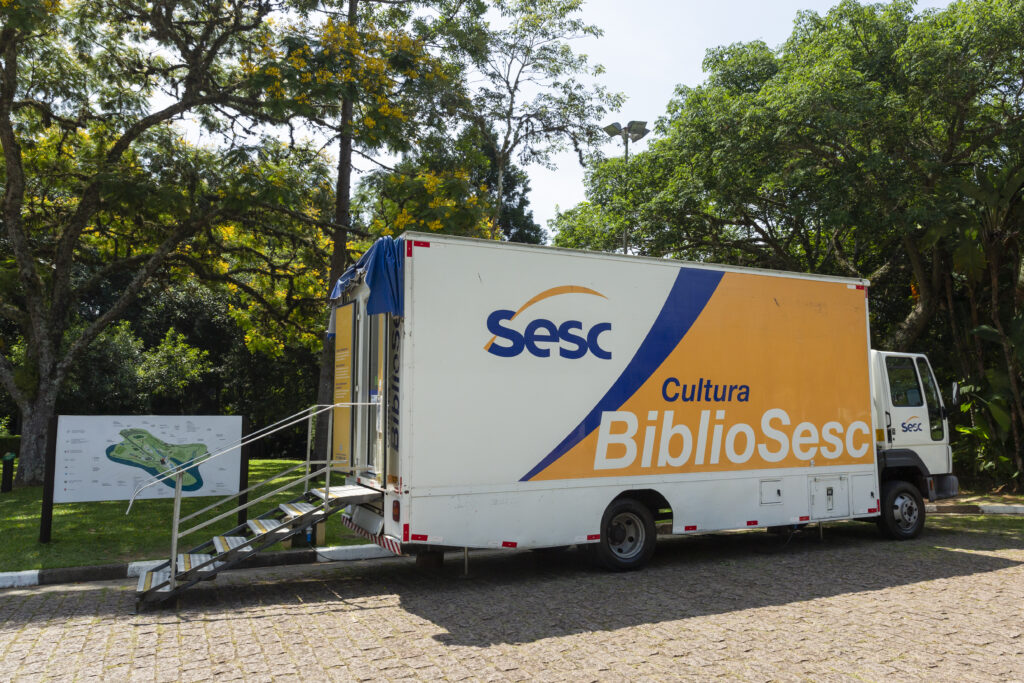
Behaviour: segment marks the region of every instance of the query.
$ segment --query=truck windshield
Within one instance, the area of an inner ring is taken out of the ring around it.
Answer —
[[[928,365],[924,360],[919,358],[917,364],[921,380],[924,386],[928,404],[928,414],[930,426],[930,431],[932,439],[936,441],[941,441],[944,437],[944,430],[941,412],[939,396]]]
[[[916,407],[924,404],[914,365],[913,359],[905,356],[889,356],[885,359],[892,404],[895,407]]]

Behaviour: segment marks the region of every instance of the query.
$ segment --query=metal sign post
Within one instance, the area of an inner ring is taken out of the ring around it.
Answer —
[[[47,543],[51,541],[56,459],[56,445],[58,421],[56,417],[50,420],[45,458],[44,482],[40,526],[39,543]]]

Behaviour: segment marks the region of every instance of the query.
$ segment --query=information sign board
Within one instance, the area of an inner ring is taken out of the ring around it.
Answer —
[[[238,493],[241,452],[238,446],[242,437],[242,416],[85,416],[63,415],[58,418],[56,445],[53,503],[120,500],[128,500],[137,487],[157,475],[227,448],[232,449],[210,461],[187,469],[181,487],[185,496],[208,496]],[[144,491],[139,498],[170,498],[174,496],[175,482],[173,477]]]

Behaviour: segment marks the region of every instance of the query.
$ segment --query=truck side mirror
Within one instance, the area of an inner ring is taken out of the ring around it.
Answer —
[[[960,388],[958,382],[954,381],[952,385],[952,391],[951,396],[953,405],[959,405],[960,399]]]

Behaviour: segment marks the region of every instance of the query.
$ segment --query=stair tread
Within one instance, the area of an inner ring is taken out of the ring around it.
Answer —
[[[207,562],[213,558],[213,555],[205,553],[192,553],[188,554],[179,554],[177,560],[178,572],[186,572]],[[215,562],[202,567],[200,571],[203,573],[215,571],[223,563]]]
[[[214,536],[212,542],[219,555],[238,548],[240,552],[252,552],[252,548],[247,545],[249,538],[242,536]]]
[[[248,520],[247,524],[252,531],[257,535],[261,535],[275,531],[281,531],[287,525],[284,521],[271,518],[257,519]]]
[[[331,486],[329,495],[331,501],[342,499],[349,500],[353,503],[366,502],[382,496],[380,492],[363,486],[355,485],[344,485],[342,486]],[[327,496],[323,487],[310,489],[310,493],[321,499],[325,499]]]
[[[156,590],[159,592],[170,592],[169,584],[166,584],[170,576],[170,571],[168,567],[160,570],[152,570],[144,572],[140,575],[137,588],[137,592],[144,593],[163,583],[165,585]]]
[[[318,509],[318,507],[306,502],[299,502],[295,503],[286,503],[279,505],[279,508],[289,516],[298,517],[313,512]]]

